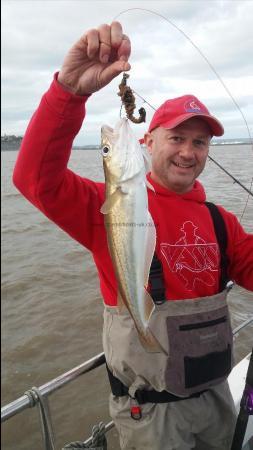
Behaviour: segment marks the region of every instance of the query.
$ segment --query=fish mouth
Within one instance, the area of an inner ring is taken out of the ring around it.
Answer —
[[[108,134],[113,134],[114,131],[113,128],[107,125],[102,125],[101,130],[101,134],[105,134],[110,133]]]

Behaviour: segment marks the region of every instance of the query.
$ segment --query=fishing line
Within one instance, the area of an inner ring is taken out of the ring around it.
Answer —
[[[221,77],[205,55],[186,33],[169,19],[163,15],[155,11],[149,9],[136,7],[124,10],[115,16],[113,20],[117,20],[120,16],[128,12],[137,11],[144,11],[159,17],[163,19],[172,26],[184,36],[191,44],[197,51],[206,62],[215,75],[217,79],[218,79],[230,98],[241,115],[247,130],[248,135],[250,140],[250,144],[253,151],[253,139],[251,135],[249,127],[245,116],[239,105],[226,85]],[[252,188],[253,184],[253,177],[252,177],[249,190],[248,189],[212,158],[208,157],[216,164],[226,173],[248,193],[244,209],[240,218],[240,223],[247,208],[250,195],[253,196]],[[148,105],[155,110],[155,108],[145,99],[134,90],[132,91],[139,97]]]
[[[208,158],[214,163],[229,176],[233,179],[233,181],[242,187],[247,193],[253,197],[253,192],[244,185],[227,170],[213,158],[209,155],[208,154]],[[157,110],[140,95],[135,91],[133,90],[134,93],[146,103],[155,111]]]
[[[236,178],[229,172],[220,164],[213,158],[209,155],[208,156],[209,160],[210,160],[215,164],[225,173],[232,179],[233,179],[234,183],[236,183],[242,187],[248,194],[243,211],[240,217],[239,221],[241,222],[248,205],[249,197],[252,196],[253,198],[253,193],[251,189],[252,187],[253,181],[253,177],[252,179],[250,187],[250,189],[249,189],[244,185]],[[152,109],[156,111],[156,109],[140,95],[135,91],[133,89],[133,91],[137,96],[143,100],[143,102],[148,104]]]

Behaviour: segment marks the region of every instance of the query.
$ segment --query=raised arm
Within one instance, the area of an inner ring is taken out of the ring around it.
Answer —
[[[102,25],[96,30],[91,30],[84,34],[70,50],[66,56],[59,74],[55,78],[50,88],[44,95],[38,108],[31,119],[23,140],[14,171],[13,178],[14,184],[26,198],[73,237],[91,250],[93,243],[93,224],[99,220],[99,210],[104,190],[90,180],[85,180],[71,171],[67,167],[73,141],[81,126],[85,113],[85,104],[90,94],[102,88],[123,71],[129,70],[130,66],[127,61],[130,54],[130,43],[128,38],[123,35],[121,26],[117,21],[110,25]]]

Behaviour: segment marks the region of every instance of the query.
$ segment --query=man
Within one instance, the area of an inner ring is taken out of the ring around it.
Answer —
[[[235,216],[220,207],[211,214],[218,216],[219,229],[225,224],[221,240],[205,200],[205,191],[196,179],[204,168],[211,137],[222,135],[223,127],[197,98],[188,95],[165,102],[155,113],[144,139],[148,150],[152,156],[152,169],[148,177],[155,190],[148,189],[149,208],[157,229],[156,261],[158,269],[149,281],[156,307],[149,326],[168,353],[147,353],[140,344],[135,328],[127,311],[117,309],[117,283],[108,249],[103,217],[99,210],[105,199],[104,184],[85,179],[66,169],[73,141],[81,126],[85,113],[84,105],[90,95],[102,88],[123,71],[129,71],[130,42],[117,21],[88,31],[69,51],[59,72],[34,115],[25,134],[14,172],[14,183],[25,197],[75,239],[91,251],[98,269],[105,306],[103,342],[113,394],[110,400],[110,412],[119,432],[121,448],[127,450],[177,450],[203,449],[229,450],[235,422],[235,412],[226,380],[232,364],[231,348],[232,340],[226,301],[226,282],[228,277],[247,289],[253,290],[253,236],[245,233]],[[222,249],[225,232],[227,236],[227,247]]]

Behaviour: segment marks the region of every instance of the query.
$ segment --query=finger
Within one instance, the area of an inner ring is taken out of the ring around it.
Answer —
[[[123,72],[129,71],[131,67],[129,63],[124,61],[115,61],[114,63],[110,64],[108,64],[102,72],[101,71],[99,83],[101,87],[106,85],[111,82],[111,80]]]
[[[131,53],[131,43],[129,38],[125,35],[123,35],[121,44],[118,50],[118,57],[119,59],[124,61],[128,61],[129,58]]]
[[[99,54],[99,58],[101,62],[106,63],[108,62],[110,56],[111,50],[111,35],[110,26],[106,24],[102,24],[98,29],[100,45]]]
[[[100,43],[99,42],[99,35],[97,30],[95,29],[91,29],[86,33],[87,49],[87,57],[88,55],[89,59],[93,59],[97,53],[98,52]]]
[[[111,43],[112,47],[116,48],[120,47],[122,40],[123,36],[122,27],[120,23],[115,21],[111,23]]]

